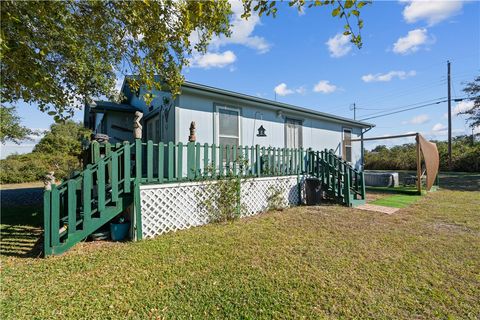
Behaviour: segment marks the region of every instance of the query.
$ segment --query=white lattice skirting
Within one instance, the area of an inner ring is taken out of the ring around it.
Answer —
[[[143,238],[150,238],[171,231],[175,231],[205,224],[209,222],[205,206],[200,205],[207,199],[212,197],[217,188],[206,188],[206,184],[215,184],[215,182],[196,182],[192,183],[162,184],[158,185],[144,185],[140,186],[142,229]],[[281,176],[283,177],[253,178],[241,182],[240,195],[243,216],[255,215],[268,209],[268,197],[274,190],[280,192],[284,207],[298,205],[300,198],[297,176]]]

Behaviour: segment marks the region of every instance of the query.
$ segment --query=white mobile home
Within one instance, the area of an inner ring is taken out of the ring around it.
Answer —
[[[359,168],[362,162],[362,150],[360,142],[350,142],[350,139],[359,139],[364,132],[375,125],[309,109],[190,82],[185,82],[182,86],[181,94],[172,101],[168,92],[152,91],[155,98],[148,107],[142,97],[146,92],[143,88],[136,92],[132,92],[125,81],[122,91],[125,98],[122,104],[101,102],[85,107],[85,125],[100,133],[108,134],[111,142],[120,142],[124,140],[133,140],[133,112],[138,111],[143,112],[143,138],[157,142],[188,142],[192,122],[196,123],[196,141],[200,143],[209,143],[250,146],[255,145],[280,148],[310,148],[317,150],[332,149],[338,155]]]

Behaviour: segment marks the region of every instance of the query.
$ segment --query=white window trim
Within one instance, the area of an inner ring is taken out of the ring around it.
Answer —
[[[241,113],[241,109],[239,108],[229,106],[220,104],[215,104],[215,111],[214,136],[214,140],[215,144],[219,145],[220,141],[219,126],[219,110],[221,109],[226,110],[233,111],[238,113],[238,137],[236,136],[222,135],[222,137],[231,138],[238,138],[240,146],[242,143],[242,131],[241,120],[242,116]]]
[[[345,143],[345,131],[349,131],[350,133],[350,139],[353,139],[353,130],[352,128],[344,127],[342,129],[342,156],[343,160],[348,161],[346,162],[352,163],[353,157],[352,151],[353,152],[352,144],[351,140],[349,146],[351,151],[351,155],[352,159],[351,158],[349,162],[346,158],[346,153],[345,151],[347,146]]]

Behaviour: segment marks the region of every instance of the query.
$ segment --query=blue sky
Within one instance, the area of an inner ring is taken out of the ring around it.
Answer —
[[[191,66],[184,71],[187,80],[266,98],[280,101],[352,118],[351,104],[355,102],[358,107],[356,119],[363,119],[374,113],[393,111],[403,107],[415,106],[447,96],[446,71],[446,61],[450,60],[452,64],[452,97],[463,97],[462,89],[466,80],[470,81],[480,73],[480,3],[475,1],[441,1],[437,2],[411,1],[377,1],[372,5],[364,7],[361,14],[366,24],[362,31],[363,47],[360,51],[339,35],[343,29],[343,21],[330,16],[330,8],[308,8],[302,14],[284,4],[278,4],[279,10],[277,17],[252,17],[247,21],[239,19],[240,6],[234,3],[233,32],[232,39],[214,39],[206,56],[193,56]],[[447,103],[440,103],[435,105],[370,120],[378,126],[367,134],[373,136],[419,132],[431,139],[446,140]],[[31,128],[47,128],[52,122],[51,117],[38,111],[34,106],[20,104],[18,110],[24,124]],[[453,115],[453,135],[471,134],[471,130],[465,123],[465,116]],[[27,142],[17,147],[9,143],[2,147],[2,158],[12,152],[29,152],[35,142]],[[406,139],[368,143],[367,148],[379,143],[392,144],[409,142]],[[451,105],[453,110],[469,108],[469,104],[465,102]],[[81,121],[83,113],[80,109],[74,118]]]

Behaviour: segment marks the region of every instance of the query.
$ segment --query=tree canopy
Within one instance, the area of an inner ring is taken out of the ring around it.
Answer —
[[[480,76],[478,76],[471,82],[467,83],[463,91],[469,96],[469,100],[473,101],[473,107],[460,113],[463,114],[469,115],[468,121],[469,121],[472,128],[480,126]]]
[[[18,145],[22,140],[28,139],[28,135],[37,134],[32,130],[20,124],[20,117],[17,115],[15,107],[9,107],[1,105],[0,108],[0,142],[3,143],[7,141],[12,141]]]
[[[117,76],[132,74],[137,76],[129,79],[129,85],[135,90],[144,85],[148,89],[167,89],[175,95],[179,93],[180,86],[183,81],[182,68],[189,64],[189,57],[195,52],[205,53],[213,36],[230,35],[231,6],[227,0],[209,1],[168,0],[156,1],[87,1],[68,0],[64,1],[1,1],[1,12],[0,55],[2,85],[0,91],[2,103],[13,103],[22,100],[28,103],[37,103],[40,109],[54,116],[56,121],[67,118],[72,115],[75,109],[92,97],[104,96],[113,97]],[[302,0],[292,0],[288,3],[302,11],[304,7],[328,6],[331,10],[331,15],[345,20],[345,33],[357,47],[361,46],[360,30],[364,23],[359,17],[361,8],[370,1],[342,0],[329,0],[309,2]],[[277,15],[276,1],[261,1],[243,0],[245,20],[252,14]],[[153,97],[147,94],[144,98],[148,104]],[[161,83],[155,81],[155,75],[162,79]],[[192,34],[198,35],[193,42]],[[352,18],[356,20],[356,24],[352,24]]]

